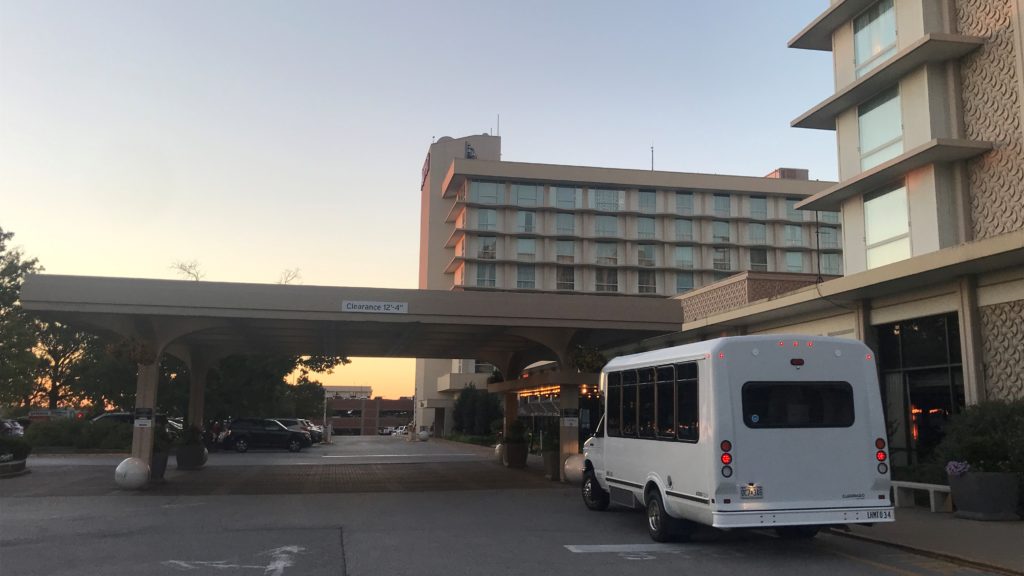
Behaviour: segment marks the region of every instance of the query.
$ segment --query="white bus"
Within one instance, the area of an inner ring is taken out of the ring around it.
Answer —
[[[813,537],[822,525],[865,524],[893,521],[886,431],[873,353],[862,342],[850,339],[788,335],[730,337],[615,358],[602,369],[601,384],[605,400],[605,415],[594,436],[584,443],[583,501],[592,510],[603,510],[610,504],[645,508],[650,536],[657,542],[687,536],[697,523],[720,528],[774,528],[783,537]]]

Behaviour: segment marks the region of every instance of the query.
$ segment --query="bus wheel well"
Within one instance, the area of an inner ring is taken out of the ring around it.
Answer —
[[[656,492],[660,493],[660,489],[657,484],[653,481],[648,481],[644,489],[644,503],[648,502],[652,493]]]
[[[590,471],[591,473],[594,469],[593,463],[590,460],[586,460],[584,463],[583,471],[586,472]]]

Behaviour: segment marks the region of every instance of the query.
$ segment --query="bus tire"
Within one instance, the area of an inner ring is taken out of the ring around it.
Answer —
[[[786,539],[812,539],[816,536],[820,529],[820,526],[786,526],[776,528],[776,532],[779,537]]]
[[[602,489],[599,484],[593,471],[588,469],[584,474],[581,491],[583,500],[588,509],[596,511],[602,511],[607,509],[609,505],[609,494]]]
[[[649,535],[655,542],[667,542],[671,541],[674,533],[675,520],[666,512],[660,492],[656,490],[652,490],[648,494],[646,510]]]

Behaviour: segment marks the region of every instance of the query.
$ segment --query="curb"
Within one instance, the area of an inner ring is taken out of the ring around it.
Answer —
[[[988,571],[1009,576],[1024,576],[1024,572],[1018,571],[957,556],[914,547],[889,541],[874,538],[835,528],[826,528],[829,534],[878,544],[916,554],[946,561],[971,568]]]

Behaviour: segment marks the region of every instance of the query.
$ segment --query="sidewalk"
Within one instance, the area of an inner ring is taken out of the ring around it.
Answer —
[[[999,570],[1005,573],[1024,575],[1024,521],[1004,522],[985,522],[955,518],[952,513],[933,513],[923,507],[895,508],[895,522],[875,524],[871,527],[851,525],[849,531],[832,530],[836,534],[878,542],[970,565],[980,569]]]

